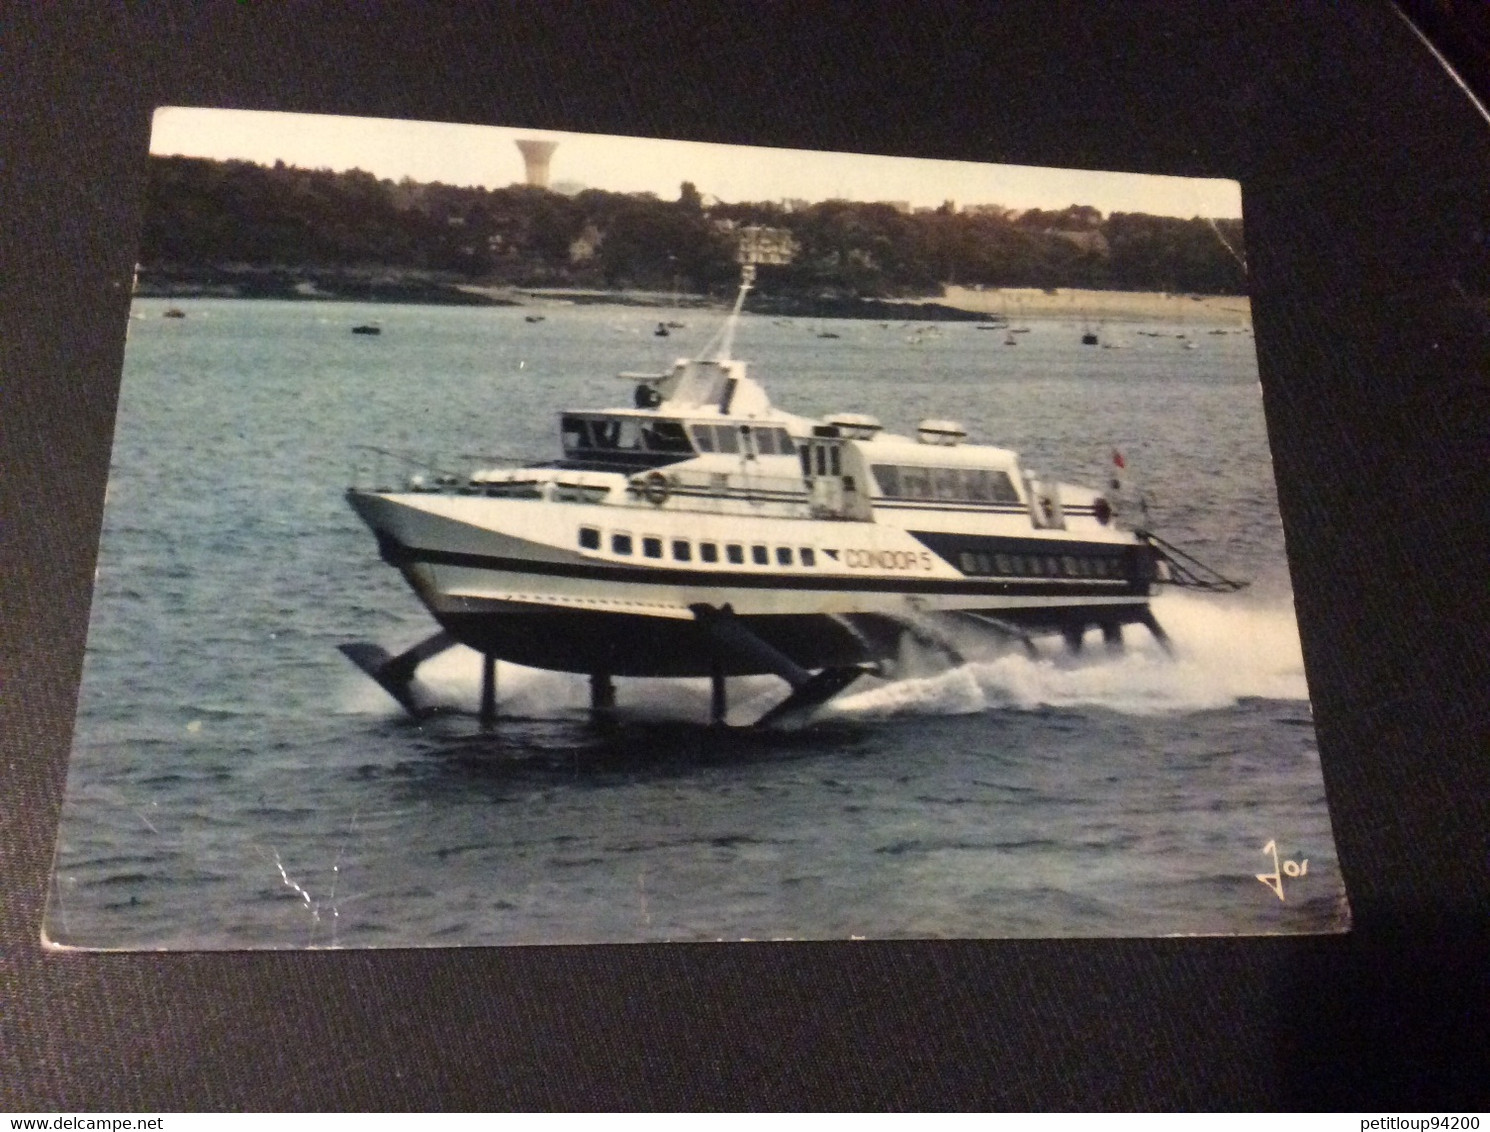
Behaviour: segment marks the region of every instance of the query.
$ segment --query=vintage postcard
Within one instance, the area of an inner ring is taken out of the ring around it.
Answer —
[[[1247,289],[1242,189],[1233,182],[291,114],[170,108],[157,112],[83,683],[44,936],[57,948],[214,949],[895,938],[1089,937],[1344,931],[1350,922],[1323,786],[1262,408]]]

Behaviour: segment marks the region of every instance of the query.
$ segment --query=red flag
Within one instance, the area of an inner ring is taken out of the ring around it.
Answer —
[[[1119,450],[1113,450],[1113,462],[1117,467],[1121,469],[1126,467],[1125,459]]]

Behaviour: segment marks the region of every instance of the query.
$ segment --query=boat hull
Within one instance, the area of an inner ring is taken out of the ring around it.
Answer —
[[[431,499],[352,491],[348,501],[377,536],[383,559],[398,569],[441,627],[462,644],[505,661],[542,669],[621,676],[676,677],[761,674],[772,670],[758,659],[724,649],[696,615],[700,608],[727,611],[765,644],[803,669],[843,668],[895,657],[906,632],[934,639],[947,628],[938,615],[974,615],[1007,635],[1078,632],[1096,625],[1111,629],[1148,619],[1148,583],[1138,570],[1125,579],[1061,578],[1000,579],[964,576],[939,555],[923,573],[910,576],[832,568],[793,572],[618,563],[575,552],[533,529],[521,533],[470,524],[431,510]],[[937,538],[900,531],[898,536],[920,556]],[[894,551],[886,561],[906,562],[911,551]],[[849,524],[834,524],[836,538]]]
[[[464,645],[507,662],[548,670],[636,677],[702,677],[717,671],[730,676],[768,674],[773,668],[721,649],[699,622],[634,614],[547,608],[489,608],[435,613],[442,627]],[[902,617],[868,613],[849,615],[744,615],[738,620],[757,637],[804,669],[843,668],[895,658],[906,634],[936,637],[925,628],[935,622],[933,616],[909,611]],[[1035,610],[1036,616],[1010,616],[1004,609],[987,612],[1004,626],[1034,634],[1145,622],[1146,604],[1104,605]]]

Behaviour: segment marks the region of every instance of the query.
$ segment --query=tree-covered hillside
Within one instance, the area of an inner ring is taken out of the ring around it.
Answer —
[[[709,293],[727,292],[736,277],[733,230],[749,224],[789,230],[797,247],[792,263],[761,270],[760,294],[842,299],[934,296],[944,284],[996,287],[1072,287],[1224,294],[1244,293],[1241,222],[1102,213],[1087,206],[1019,213],[990,206],[965,211],[905,212],[892,205],[830,201],[792,207],[768,202],[709,205],[685,182],[676,201],[589,189],[572,196],[521,185],[492,190],[381,180],[369,174],[157,156],[150,161],[148,208],[139,256],[143,279],[205,280],[210,277],[404,274],[486,286],[630,288]]]

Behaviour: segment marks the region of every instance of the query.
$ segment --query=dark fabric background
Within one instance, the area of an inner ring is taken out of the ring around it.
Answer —
[[[142,5],[7,3],[0,13],[0,1109],[83,1110],[370,1108],[1027,1108],[1484,1107],[1490,1074],[1490,673],[1486,605],[1490,504],[1490,321],[1465,296],[1490,290],[1490,127],[1397,11],[1380,2],[956,3],[906,4]],[[1258,351],[1324,769],[1357,928],[1333,938],[594,947],[373,953],[45,955],[37,943],[65,777],[120,368],[151,110],[159,103],[300,110],[1237,178],[1243,187]]]

